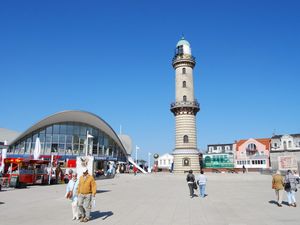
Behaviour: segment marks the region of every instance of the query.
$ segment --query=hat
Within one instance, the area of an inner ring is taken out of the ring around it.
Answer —
[[[82,169],[83,173],[88,172],[88,168],[87,167],[83,167],[83,171]]]

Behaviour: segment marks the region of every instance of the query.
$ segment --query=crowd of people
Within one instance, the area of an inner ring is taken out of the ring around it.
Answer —
[[[287,198],[288,206],[293,207],[297,207],[296,199],[295,195],[297,191],[297,186],[300,182],[300,178],[298,174],[294,171],[288,170],[287,171],[285,176],[282,176],[280,171],[278,170],[274,176],[273,174],[272,181],[272,187],[275,191],[276,198],[276,202],[279,207],[282,207],[283,199],[283,194],[285,191]],[[194,191],[198,189],[199,186],[199,197],[203,198],[207,196],[206,192],[206,188],[207,178],[204,174],[204,171],[201,170],[199,175],[195,178],[195,174],[194,176],[192,169],[191,171],[190,169],[186,177],[187,185],[188,183],[189,193],[191,198],[195,197]]]

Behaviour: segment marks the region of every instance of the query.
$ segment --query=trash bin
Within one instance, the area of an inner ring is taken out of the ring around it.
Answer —
[[[9,187],[12,187],[17,188],[19,185],[19,177],[17,176],[11,176],[10,180]]]

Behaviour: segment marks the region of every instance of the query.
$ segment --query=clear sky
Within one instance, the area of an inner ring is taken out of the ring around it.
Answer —
[[[0,57],[1,99],[0,126],[6,128],[22,132],[43,118],[57,112],[65,110],[84,110],[97,114],[112,126],[117,133],[122,124],[122,132],[131,136],[134,144],[141,148],[139,155],[146,160],[148,152],[163,154],[172,151],[175,145],[175,119],[170,110],[170,104],[175,98],[175,77],[171,62],[176,44],[183,33],[190,44],[197,63],[194,73],[195,96],[201,104],[201,110],[197,115],[198,145],[199,149],[206,149],[207,144],[232,143],[237,139],[271,137],[273,133],[280,134],[300,133],[300,95],[299,91],[300,75],[300,1],[252,0],[247,1],[233,0],[191,1],[161,0],[143,1],[139,0],[115,1],[39,1],[0,1]]]

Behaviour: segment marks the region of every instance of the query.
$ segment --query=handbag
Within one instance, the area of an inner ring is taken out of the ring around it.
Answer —
[[[290,189],[291,187],[290,182],[286,182],[288,183],[285,183],[284,188],[286,190]]]
[[[197,186],[196,182],[193,182],[193,189],[197,190]]]
[[[73,191],[69,191],[66,196],[67,199],[71,199],[73,195]]]

